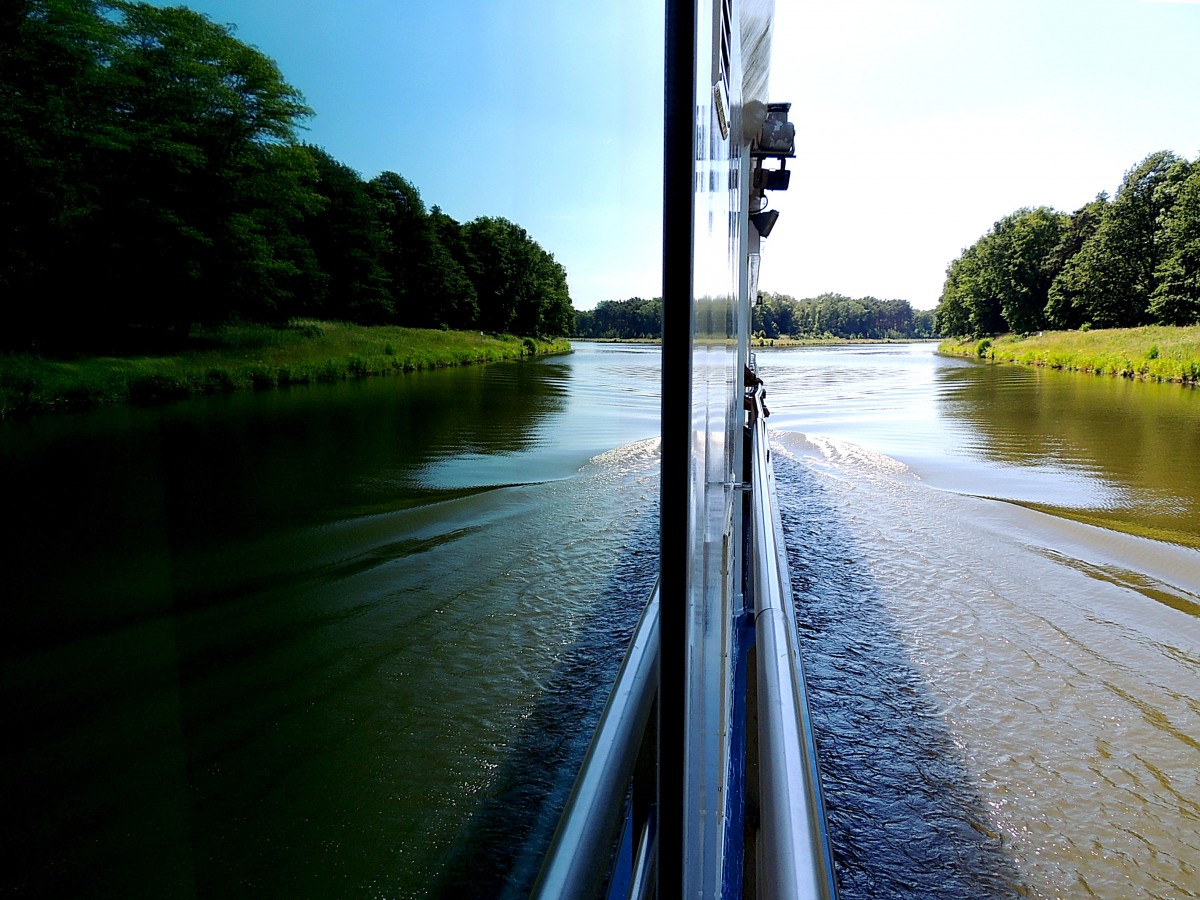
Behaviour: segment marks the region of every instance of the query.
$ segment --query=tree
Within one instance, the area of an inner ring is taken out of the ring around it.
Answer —
[[[1050,283],[1045,311],[1047,322],[1051,327],[1062,329],[1075,329],[1081,326],[1084,320],[1084,310],[1072,302],[1073,296],[1066,288],[1066,280],[1059,282],[1058,278],[1070,261],[1097,230],[1109,201],[1106,193],[1101,192],[1094,200],[1072,213],[1065,224],[1059,241],[1046,257],[1043,266],[1043,273]]]
[[[110,339],[127,327],[185,334],[191,322],[218,320],[232,314],[277,314],[309,252],[292,230],[318,199],[308,188],[312,163],[294,151],[295,127],[308,112],[299,93],[284,81],[272,60],[234,38],[228,29],[182,7],[164,9],[125,0],[23,0],[13,40],[0,49],[4,103],[0,116],[12,174],[25,183],[5,224],[4,281],[25,296],[44,290],[76,298],[76,314],[57,321],[28,318],[24,332],[74,342]]]
[[[1060,241],[1068,217],[1044,206],[1031,210],[1021,210],[998,223],[995,235],[1002,269],[998,279],[1000,292],[1001,313],[1009,330],[1026,334],[1041,329],[1046,325],[1045,313],[1052,277],[1045,262]]]
[[[1005,330],[1028,332],[1042,328],[1045,321],[1044,312],[1052,279],[1045,262],[1060,241],[1068,217],[1045,207],[1020,209],[997,221],[992,228],[950,265],[936,319],[943,334],[970,334],[976,337]]]
[[[471,263],[471,255],[461,224],[435,205],[430,212],[430,221],[440,252],[449,255],[442,262],[445,295],[447,300],[447,319],[450,327],[461,329],[475,328],[479,317],[478,296],[468,274]]]
[[[1158,234],[1158,224],[1170,195],[1162,190],[1165,179],[1180,178],[1179,157],[1168,151],[1160,151],[1149,156],[1128,172],[1114,200],[1104,207],[1098,228],[1066,264],[1052,286],[1052,307],[1056,321],[1078,320],[1096,327],[1128,327],[1146,324],[1151,320],[1150,299],[1157,286],[1156,272],[1165,255]]]
[[[103,248],[109,276],[127,305],[125,318],[132,323],[185,330],[192,321],[217,321],[234,314],[262,317],[283,317],[291,279],[299,272],[303,246],[290,240],[294,225],[319,202],[308,186],[314,176],[311,160],[294,146],[298,121],[311,114],[299,92],[284,81],[274,61],[233,37],[230,29],[182,7],[160,9],[141,3],[113,0],[109,7],[118,24],[111,65],[113,148],[101,171],[109,172],[99,226],[116,239]],[[174,289],[165,297],[163,284]]]
[[[301,299],[297,311],[305,315],[349,320],[363,324],[379,324],[391,319],[395,312],[389,276],[382,262],[387,250],[386,231],[377,205],[360,175],[319,148],[305,145],[303,150],[311,159],[315,173],[313,188],[322,200],[320,207],[306,216],[302,227],[316,264],[306,272],[305,283],[299,287]]]
[[[132,343],[186,337],[191,327],[237,317],[275,323],[300,314],[431,327],[475,328],[479,323],[478,284],[491,290],[490,327],[532,334],[566,334],[574,324],[564,269],[516,224],[491,219],[470,230],[436,209],[428,214],[415,186],[392,171],[367,182],[323,151],[297,143],[297,124],[311,112],[271,59],[236,39],[231,30],[181,6],[164,8],[132,0],[12,0],[0,6],[0,160],[10,181],[0,196],[0,289],[13,298],[2,340],[8,348],[129,349]],[[71,297],[74,310],[66,317],[53,304],[34,302],[43,295]]]
[[[1172,205],[1162,215],[1160,232],[1165,254],[1155,273],[1157,284],[1150,297],[1150,311],[1157,322],[1175,325],[1200,324],[1200,160],[1194,163],[1179,162],[1181,179],[1177,183]]]
[[[986,235],[950,263],[936,314],[940,332],[945,335],[966,334],[977,337],[1006,330],[1000,300],[999,272],[994,248]]]
[[[647,299],[634,297],[620,301],[601,301],[594,310],[576,311],[574,335],[581,337],[606,338],[659,338],[662,332],[662,298]]]
[[[791,296],[763,292],[762,301],[753,311],[752,329],[772,339],[797,333],[795,318],[795,309]]]
[[[468,327],[474,324],[476,305],[475,289],[462,266],[441,242],[438,229],[447,223],[432,218],[427,212],[418,190],[408,181],[394,172],[384,172],[371,181],[369,187],[379,206],[382,221],[387,228],[389,249],[385,257],[395,299],[397,322],[414,327]]]
[[[481,217],[467,224],[464,233],[471,256],[470,278],[477,292],[481,327],[494,332],[509,332],[528,335],[560,335],[569,333],[575,323],[564,269],[519,226],[503,217]]]
[[[41,300],[47,296],[70,296],[79,268],[73,252],[98,204],[95,187],[89,177],[98,145],[103,143],[109,107],[107,62],[115,37],[115,25],[100,14],[97,0],[20,0],[0,5],[0,163],[7,183],[0,193],[0,292],[9,297],[3,340],[8,347],[28,347],[51,330],[65,327],[61,307]]]

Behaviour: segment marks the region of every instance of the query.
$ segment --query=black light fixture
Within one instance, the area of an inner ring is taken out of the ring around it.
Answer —
[[[750,215],[749,219],[758,232],[761,238],[767,238],[772,230],[779,216],[778,210],[766,210]]]
[[[789,188],[791,171],[785,168],[775,169],[767,169],[757,165],[752,174],[752,187],[759,191],[773,190],[785,191]]]

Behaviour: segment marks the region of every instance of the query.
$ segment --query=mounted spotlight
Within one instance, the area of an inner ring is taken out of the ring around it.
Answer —
[[[777,169],[767,169],[758,164],[752,172],[752,186],[755,190],[762,191],[770,190],[775,191],[786,191],[789,186],[791,172],[785,168]]]
[[[771,232],[779,216],[778,210],[767,210],[749,216],[749,220],[754,226],[758,232],[761,238],[767,238]]]
[[[767,103],[767,114],[758,138],[758,150],[765,155],[792,158],[795,154],[795,126],[788,119],[791,104],[786,102]]]
[[[763,111],[761,102],[749,110],[755,123],[760,122],[751,147],[751,156],[757,158],[795,158],[795,126],[788,118],[791,104],[785,102],[767,103]]]

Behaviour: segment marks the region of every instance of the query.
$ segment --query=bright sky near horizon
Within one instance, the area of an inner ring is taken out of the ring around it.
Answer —
[[[1102,191],[1113,193],[1127,170],[1153,151],[1167,149],[1194,161],[1200,156],[1200,0],[778,0],[770,99],[791,101],[799,138],[790,191],[771,195],[782,217],[764,248],[760,287],[802,298],[827,291],[907,300],[920,309],[936,305],[948,263],[1005,215],[1021,207],[1047,205],[1070,213]],[[413,181],[425,199],[461,221],[493,214],[515,220],[566,267],[575,306],[660,293],[662,5],[641,0],[583,3],[565,0],[447,0],[429,4],[396,0],[173,0],[235,27],[237,36],[271,56],[316,112],[303,136],[368,178],[390,169]]]

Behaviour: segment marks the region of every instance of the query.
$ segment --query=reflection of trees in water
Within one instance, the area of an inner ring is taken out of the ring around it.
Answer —
[[[1195,449],[1200,438],[1200,394],[1191,389],[1071,373],[1002,366],[966,366],[937,369],[946,400],[938,406],[941,413],[964,422],[980,439],[973,448],[992,460],[1015,465],[1056,464],[1089,470],[1114,483],[1134,489],[1148,498],[1177,497],[1179,517],[1192,516],[1200,505],[1200,460]]]
[[[220,521],[232,511],[239,517],[263,518],[268,525],[327,518],[331,509],[349,514],[415,502],[428,493],[416,487],[411,476],[430,459],[467,453],[510,454],[528,447],[541,420],[562,408],[562,390],[535,365],[516,363],[442,371],[286,392],[275,402],[244,405],[235,413],[182,422],[166,430],[166,465],[173,495],[188,510],[193,528],[228,528],[232,523]],[[188,479],[184,472],[205,471],[208,477]]]
[[[113,409],[6,424],[0,432],[0,485],[9,514],[23,526],[6,547],[4,567],[17,598],[38,597],[38,604],[15,603],[25,627],[41,634],[86,621],[136,615],[138,609],[170,606],[164,574],[170,572],[179,591],[205,547],[247,548],[263,537],[297,527],[417,504],[443,495],[415,486],[411,475],[432,457],[462,452],[511,453],[527,448],[544,419],[562,408],[569,367],[524,363],[500,364],[181,403],[159,409]]]
[[[536,427],[545,416],[563,410],[567,391],[563,381],[571,375],[570,365],[516,363],[490,367],[474,371],[463,369],[442,373],[449,384],[436,386],[438,397],[424,396],[418,401],[433,419],[437,430],[461,443],[464,452],[507,453],[530,448]]]

